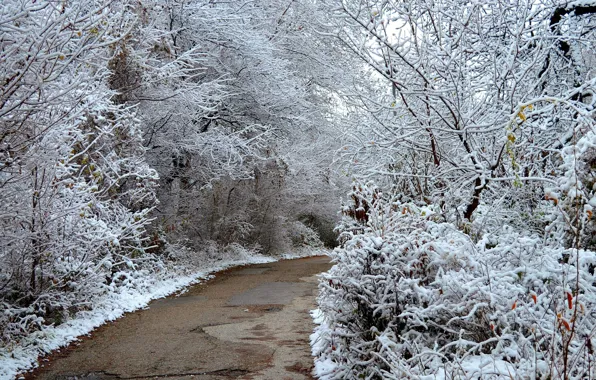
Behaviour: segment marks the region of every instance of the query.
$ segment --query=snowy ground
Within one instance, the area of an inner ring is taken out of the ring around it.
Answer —
[[[318,357],[325,348],[324,339],[325,341],[325,334],[329,334],[331,331],[324,318],[323,314],[319,308],[311,311],[311,315],[315,324],[317,326],[314,331],[310,336],[310,343],[313,357]],[[325,379],[332,379],[337,366],[331,359],[326,358],[321,360],[315,360],[313,373],[316,378],[324,380]]]
[[[280,255],[280,259],[286,260],[289,259],[295,259],[307,257],[322,256],[328,255],[330,251],[324,248],[311,248],[305,247],[301,249],[298,249],[290,253],[284,253]]]
[[[191,273],[186,275],[181,272],[169,271],[158,277],[153,276],[140,279],[133,288],[119,288],[117,292],[108,294],[96,302],[92,310],[79,312],[76,317],[58,326],[49,326],[28,336],[17,344],[7,347],[0,347],[0,379],[13,379],[19,374],[38,366],[38,358],[77,340],[79,336],[87,335],[94,329],[108,321],[113,321],[126,313],[147,307],[150,301],[167,296],[182,290],[189,286],[211,278],[210,274],[233,266],[262,263],[277,261],[275,258],[258,255],[251,255],[241,259],[221,261],[216,263],[211,263]],[[283,258],[290,258],[301,257],[297,255],[284,255]]]

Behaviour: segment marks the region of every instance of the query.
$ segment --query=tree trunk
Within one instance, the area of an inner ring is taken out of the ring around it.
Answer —
[[[472,215],[479,205],[480,201],[480,196],[485,187],[486,186],[482,185],[480,177],[477,177],[474,182],[474,190],[471,203],[467,207],[464,213],[464,218],[471,222],[471,217]]]

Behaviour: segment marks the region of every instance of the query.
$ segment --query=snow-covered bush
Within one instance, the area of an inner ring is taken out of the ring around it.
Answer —
[[[560,150],[561,163],[558,169],[561,174],[557,177],[556,186],[545,190],[545,198],[554,204],[556,210],[553,214],[553,222],[547,229],[551,238],[557,240],[565,240],[566,245],[575,248],[596,249],[596,220],[593,215],[596,204],[596,132],[592,121],[588,120],[582,125],[578,129],[571,139],[571,143]]]
[[[290,227],[288,233],[290,234],[290,238],[292,242],[292,247],[300,247],[321,248],[323,247],[323,243],[320,238],[318,233],[314,229],[300,221],[295,221],[290,223]]]
[[[25,2],[9,0],[0,4],[0,30],[3,52],[0,62],[0,76],[6,79],[0,95],[0,241],[0,347],[17,342],[24,336],[46,325],[58,325],[79,311],[91,308],[95,300],[125,283],[137,273],[156,273],[162,265],[161,258],[147,252],[151,244],[144,230],[151,220],[147,215],[156,204],[155,189],[158,175],[146,162],[140,123],[135,108],[116,102],[118,90],[110,86],[116,47],[125,37],[126,32],[135,21],[126,2],[66,2],[58,6],[52,1]]]
[[[316,357],[317,374],[323,379],[556,379],[560,378],[581,379],[596,375],[592,348],[596,317],[596,252],[546,245],[540,237],[515,231],[507,226],[486,234],[476,243],[452,225],[440,222],[431,208],[389,201],[377,190],[365,186],[352,194],[362,198],[359,206],[368,205],[367,219],[361,218],[360,231],[355,231],[353,221],[347,219],[342,229],[344,244],[333,252],[334,267],[322,277],[320,285],[320,325],[313,336],[313,352]]]

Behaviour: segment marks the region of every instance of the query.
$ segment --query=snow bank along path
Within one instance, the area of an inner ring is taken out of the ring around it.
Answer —
[[[46,355],[77,340],[81,336],[87,335],[96,328],[109,321],[115,320],[121,317],[126,313],[131,312],[147,307],[152,300],[162,298],[180,291],[210,278],[212,273],[236,266],[273,262],[276,258],[254,255],[237,260],[230,260],[212,264],[193,273],[186,275],[171,273],[160,278],[146,278],[143,283],[128,289],[119,289],[118,293],[107,294],[96,302],[92,310],[79,312],[76,317],[58,326],[48,326],[42,330],[32,334],[17,344],[6,347],[0,347],[0,380],[7,380],[15,378],[18,374],[38,366],[38,356]],[[290,255],[285,255],[285,259],[294,258]]]
[[[93,332],[93,338],[85,340],[63,357],[57,357],[34,373],[39,378],[89,377],[107,379],[115,378],[175,377],[197,376],[201,379],[233,377],[256,379],[290,378],[295,379],[310,379],[312,364],[308,339],[313,327],[308,311],[315,306],[314,300],[317,290],[317,274],[331,267],[327,256],[265,263],[272,260],[255,259],[260,265],[232,269],[221,273],[211,280],[190,288],[178,297],[155,301],[146,309],[128,315]],[[67,335],[68,326],[56,327],[63,341],[74,340],[78,331],[85,333],[106,320],[115,318],[132,309],[128,302],[139,308],[147,305],[150,299],[165,295],[197,281],[190,276],[162,287],[145,298],[133,297],[119,302],[117,311],[101,313],[96,307],[96,318],[69,324],[71,335]]]

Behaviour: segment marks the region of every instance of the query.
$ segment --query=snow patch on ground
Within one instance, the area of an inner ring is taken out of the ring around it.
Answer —
[[[318,379],[323,380],[332,379],[337,367],[336,363],[329,358],[320,359],[320,354],[326,349],[326,341],[325,336],[328,336],[332,332],[325,320],[324,315],[319,308],[310,311],[313,322],[317,325],[314,331],[310,336],[310,341],[313,357],[317,358],[314,363],[313,375]]]
[[[166,271],[157,276],[153,274],[137,280],[133,287],[124,287],[116,289],[114,293],[109,293],[96,300],[92,310],[78,312],[74,318],[58,326],[48,326],[31,334],[18,343],[7,347],[0,347],[0,380],[6,380],[13,379],[22,373],[38,366],[38,358],[78,340],[79,336],[87,335],[93,330],[106,322],[115,320],[126,313],[131,312],[147,307],[150,301],[168,296],[211,277],[210,274],[230,267],[251,264],[267,263],[277,261],[277,259],[260,255],[251,255],[238,260],[228,260],[210,264],[189,274],[185,274],[181,271]]]
[[[286,260],[291,259],[296,259],[309,257],[322,256],[329,256],[330,250],[325,248],[321,248],[303,247],[305,248],[298,249],[292,252],[280,254],[280,259]]]

